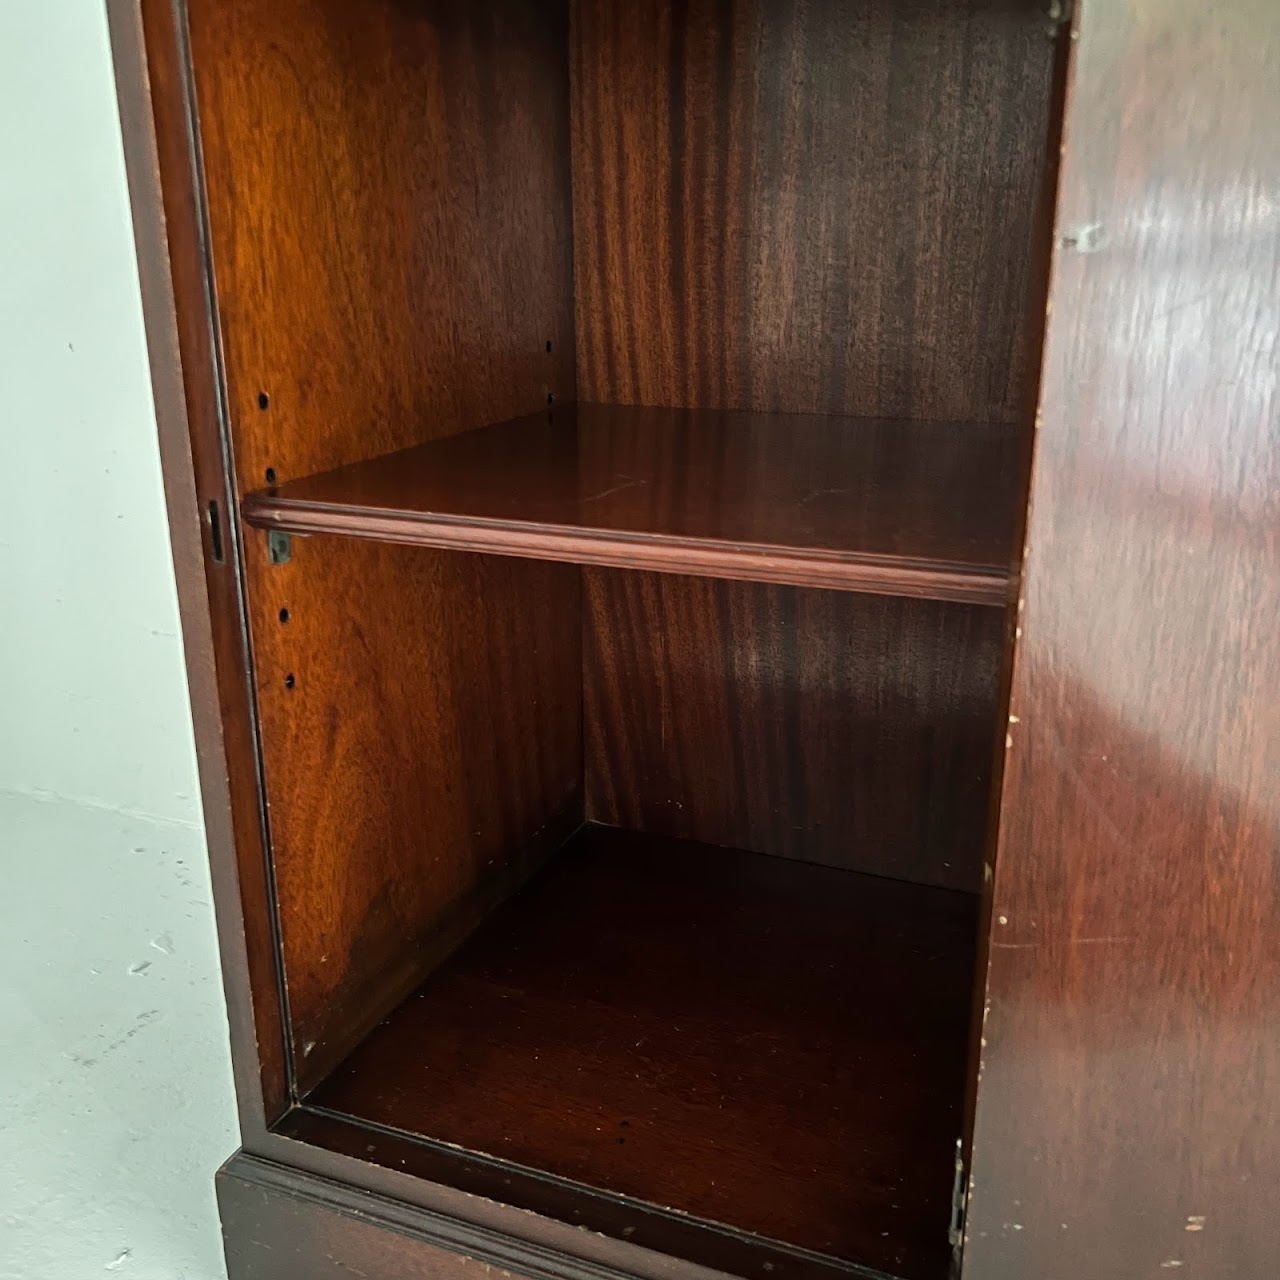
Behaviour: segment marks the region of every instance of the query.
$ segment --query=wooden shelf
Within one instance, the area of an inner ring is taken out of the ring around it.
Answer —
[[[707,411],[683,411],[582,404],[486,427],[249,495],[242,510],[249,524],[302,534],[322,532],[526,557],[1001,605],[1008,599],[1017,525],[1023,433],[1009,426]]]
[[[954,1144],[960,1132],[977,912],[976,897],[782,859],[588,826],[532,884],[494,915],[309,1097],[307,1106],[466,1149],[911,1280],[937,1280],[946,1275]]]

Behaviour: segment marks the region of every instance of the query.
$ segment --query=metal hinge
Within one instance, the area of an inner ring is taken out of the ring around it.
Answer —
[[[956,1145],[951,1217],[949,1231],[949,1240],[953,1251],[958,1251],[963,1244],[967,1195],[967,1184],[963,1154],[962,1140],[957,1138]]]

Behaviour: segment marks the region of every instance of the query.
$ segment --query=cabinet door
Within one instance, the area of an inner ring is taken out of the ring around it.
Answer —
[[[1167,1276],[1251,1280],[1275,1274],[1280,1248],[1280,361],[1280,6],[1273,0],[1081,0],[1069,95],[1044,376],[992,908],[983,1043],[964,1262],[964,1280],[1135,1280]]]

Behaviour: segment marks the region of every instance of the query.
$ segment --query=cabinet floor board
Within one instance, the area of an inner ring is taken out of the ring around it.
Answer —
[[[502,1159],[913,1280],[945,1276],[954,1146],[960,1127],[977,902],[971,895],[693,843],[589,825],[548,869],[495,915],[356,1049],[308,1099],[317,1107]]]

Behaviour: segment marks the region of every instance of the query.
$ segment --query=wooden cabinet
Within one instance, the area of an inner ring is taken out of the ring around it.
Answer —
[[[231,1280],[515,1274],[535,1280],[837,1280],[1265,1279],[1280,1255],[1280,360],[1280,11],[1268,0],[1114,0],[802,0],[110,0],[112,24],[227,982],[244,1146],[218,1177]]]

